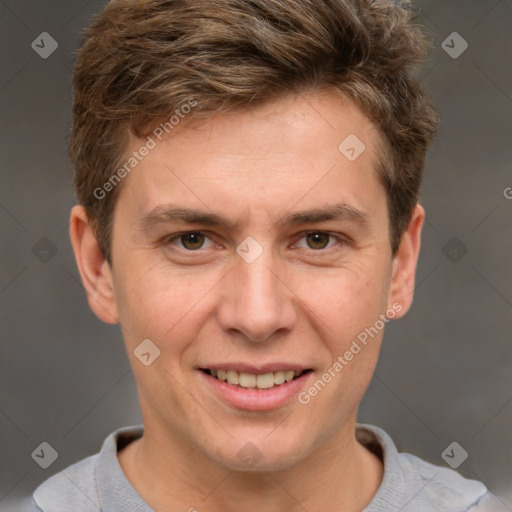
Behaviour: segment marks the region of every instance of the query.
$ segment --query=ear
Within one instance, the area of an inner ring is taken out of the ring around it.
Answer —
[[[97,316],[106,323],[115,324],[119,322],[119,317],[114,292],[112,275],[110,266],[98,244],[89,218],[83,206],[77,205],[71,209],[70,224],[70,236],[76,261],[83,285],[86,291],[90,307]]]
[[[417,204],[414,209],[407,229],[402,235],[398,250],[393,260],[393,268],[388,307],[392,307],[391,304],[400,304],[402,309],[396,308],[391,308],[397,312],[394,318],[399,318],[405,315],[412,304],[415,284],[415,275],[420,248],[421,231],[424,223],[425,216],[425,212],[422,206]]]

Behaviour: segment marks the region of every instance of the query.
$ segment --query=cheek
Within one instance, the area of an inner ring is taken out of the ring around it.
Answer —
[[[319,318],[313,328],[321,338],[326,353],[323,359],[325,366],[319,373],[318,377],[325,382],[329,390],[320,393],[315,389],[311,389],[312,394],[318,393],[322,395],[317,404],[328,408],[339,407],[341,411],[349,411],[356,407],[367,389],[377,362],[382,337],[386,324],[379,316],[387,311],[387,289],[389,285],[389,278],[383,264],[381,272],[369,265],[358,264],[342,269],[338,269],[329,276],[311,276],[308,281],[303,283],[301,292],[307,305],[315,314],[309,315],[310,319]],[[334,414],[332,420],[335,424],[340,418]],[[321,390],[323,385],[321,381],[317,386]]]
[[[149,268],[144,273],[126,272],[116,289],[116,296],[121,322],[132,342],[140,342],[140,339],[149,338],[160,346],[168,345],[170,338],[175,345],[181,339],[187,339],[187,334],[194,325],[198,328],[198,323],[194,320],[206,302],[205,293],[212,287],[207,280],[199,276],[184,275],[155,268]]]
[[[304,283],[304,290],[309,290],[308,305],[315,314],[309,316],[313,323],[316,316],[321,320],[312,326],[324,346],[317,348],[324,351],[323,366],[318,372],[317,379],[307,391],[303,401],[311,400],[312,406],[318,410],[339,411],[331,414],[328,422],[331,429],[339,428],[339,422],[345,419],[342,415],[354,410],[362,398],[370,382],[377,363],[382,338],[386,323],[379,315],[386,313],[385,286],[364,274],[348,273],[335,279],[311,279],[309,288]]]
[[[134,260],[121,262],[114,284],[121,323],[125,329],[129,345],[138,344],[142,339],[149,338],[160,346],[172,346],[178,350],[196,336],[198,332],[219,305],[219,288],[225,284],[222,279],[224,272],[212,269],[199,272],[190,268],[170,268],[165,264]],[[299,322],[318,332],[335,355],[345,352],[347,345],[365,328],[373,324],[386,307],[388,280],[385,276],[385,265],[373,255],[369,257],[349,260],[338,268],[311,268],[304,272],[291,266],[285,274],[286,285],[292,290],[283,300],[298,301],[295,306],[299,312]]]
[[[348,265],[343,268],[334,269],[327,273],[323,270],[310,274],[298,283],[297,294],[308,309],[312,310],[322,322],[326,329],[330,328],[331,337],[335,338],[342,348],[347,339],[355,336],[364,328],[374,324],[381,313],[386,312],[389,284],[389,278],[386,272],[361,262]]]

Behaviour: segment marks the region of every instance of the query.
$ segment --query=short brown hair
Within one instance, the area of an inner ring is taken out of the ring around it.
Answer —
[[[287,94],[333,90],[354,101],[377,128],[383,142],[377,170],[387,195],[390,226],[390,244],[394,255],[417,201],[423,173],[425,154],[433,139],[439,119],[431,100],[421,87],[413,71],[426,55],[428,44],[419,27],[413,23],[414,12],[409,1],[373,0],[112,0],[86,30],[84,43],[78,52],[73,75],[73,120],[69,143],[70,157],[75,170],[74,184],[78,202],[84,206],[91,220],[99,245],[110,263],[113,210],[121,187],[114,185],[103,200],[96,191],[111,179],[122,162],[130,132],[137,137],[145,137],[156,124],[192,99],[195,103],[186,118],[202,119],[221,113],[250,108]]]

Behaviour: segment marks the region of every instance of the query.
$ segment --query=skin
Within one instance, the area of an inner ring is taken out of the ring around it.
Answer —
[[[356,410],[369,384],[378,358],[383,329],[305,406],[294,397],[283,406],[269,411],[245,411],[227,404],[207,386],[197,367],[214,363],[240,361],[256,364],[278,361],[292,362],[314,369],[303,389],[307,390],[366,327],[372,326],[394,303],[402,308],[395,318],[403,316],[411,306],[424,210],[417,204],[396,256],[391,255],[386,194],[376,175],[378,132],[356,105],[331,93],[281,98],[256,109],[183,124],[156,146],[124,180],[113,216],[112,267],[105,261],[83,207],[75,205],[71,214],[71,240],[91,309],[106,323],[120,323],[137,384],[146,433],[117,454],[126,477],[150,506],[158,511],[198,510],[220,511],[361,511],[371,500],[382,481],[383,463],[355,440]],[[173,204],[214,212],[240,224],[236,230],[194,224],[161,222],[140,228],[141,219],[156,207]],[[347,219],[325,221],[282,227],[276,222],[286,214],[342,202],[365,214],[366,224]],[[162,352],[150,366],[144,366],[132,353],[142,340],[150,338]],[[367,146],[357,160],[349,161],[337,147],[352,132]],[[248,235],[255,239],[264,252],[249,264],[235,250]],[[243,467],[237,452],[250,441],[262,456],[252,467]],[[180,238],[169,242],[170,235],[186,231],[201,231],[207,238]],[[144,141],[131,139],[127,154],[138,149]],[[315,242],[305,235],[314,232],[328,233]]]

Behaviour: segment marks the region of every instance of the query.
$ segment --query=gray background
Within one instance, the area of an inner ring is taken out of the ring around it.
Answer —
[[[405,318],[389,325],[376,375],[360,408],[360,421],[377,424],[387,430],[400,448],[437,464],[446,465],[440,454],[454,440],[470,454],[458,471],[483,481],[497,497],[496,510],[512,510],[512,343],[512,200],[504,196],[512,185],[512,64],[512,2],[508,0],[415,1],[419,19],[435,46],[421,74],[422,82],[438,107],[442,120],[436,142],[428,157],[422,200],[427,212],[414,306]],[[72,172],[65,147],[70,118],[70,78],[74,50],[80,45],[82,29],[106,1],[0,0],[0,154],[1,184],[0,191],[1,259],[0,290],[1,340],[0,373],[0,511],[15,511],[18,498],[31,492],[38,483],[75,461],[98,451],[104,438],[115,428],[140,422],[135,386],[118,327],[102,324],[89,309],[74,262],[68,235],[68,213],[73,203]],[[43,440],[51,444],[60,456],[49,469],[41,469],[30,455]],[[43,30],[50,33],[60,46],[48,59],[42,59],[30,46]],[[441,43],[456,30],[470,45],[460,57],[453,59],[443,49]],[[40,239],[47,237],[58,251],[52,255],[52,246]]]

